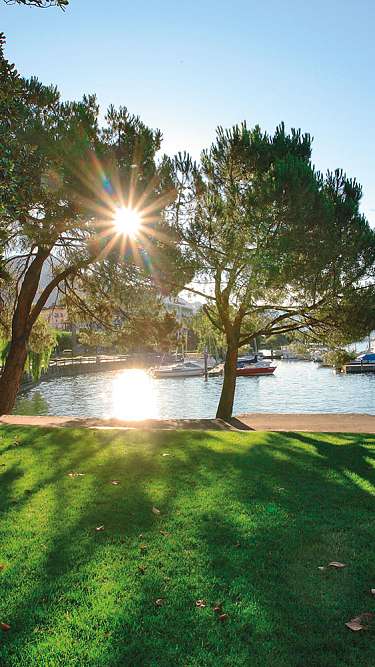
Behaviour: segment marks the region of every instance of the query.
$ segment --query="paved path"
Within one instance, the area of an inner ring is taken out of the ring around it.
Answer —
[[[375,417],[367,414],[363,414],[311,413],[285,414],[258,413],[256,414],[248,414],[238,415],[237,419],[242,423],[256,430],[287,431],[330,432],[371,433],[375,433]]]
[[[209,430],[252,430],[326,432],[375,433],[375,416],[360,414],[287,414],[256,413],[239,415],[228,422],[218,419],[184,420],[155,420],[133,421],[114,419],[77,418],[52,416],[29,416],[3,415],[0,419],[0,424],[9,424],[23,426],[89,428],[160,429],[171,430],[178,429]]]

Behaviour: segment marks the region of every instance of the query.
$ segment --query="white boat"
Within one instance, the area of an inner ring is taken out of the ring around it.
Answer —
[[[177,363],[169,365],[152,368],[150,370],[151,375],[155,378],[166,378],[187,377],[204,376],[204,369],[197,363],[188,361],[186,362]]]

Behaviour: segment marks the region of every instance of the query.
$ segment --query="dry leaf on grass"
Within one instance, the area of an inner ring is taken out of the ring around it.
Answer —
[[[6,632],[10,630],[11,626],[9,624],[2,622],[1,621],[0,626],[2,631]]]
[[[96,532],[104,531],[105,527],[104,529],[104,525],[99,525],[101,526],[97,526],[95,530],[96,530]]]
[[[155,507],[152,507],[152,510],[153,514],[157,515],[161,515],[159,514],[161,513],[159,509]]]
[[[355,631],[359,631],[363,629],[363,627],[357,620],[353,619],[352,620],[346,623],[345,624],[346,627],[355,632]]]
[[[354,632],[368,629],[368,623],[372,621],[375,615],[374,613],[370,612],[364,612],[358,616],[351,619],[344,625]]]
[[[222,604],[220,603],[216,603],[213,607],[213,611],[220,614],[222,611]]]
[[[67,475],[71,478],[79,477],[84,476],[84,473],[74,472],[67,473],[69,474]]]
[[[371,588],[370,591],[371,595],[375,596],[375,588]]]
[[[141,544],[140,547],[139,547],[141,551],[143,551],[147,550],[148,546],[147,544]]]
[[[195,603],[196,607],[201,608],[202,608],[206,607],[206,603],[205,600],[201,599],[197,599]]]
[[[159,598],[155,600],[155,605],[159,607],[163,606],[165,602],[165,598]]]
[[[111,484],[114,485],[119,485],[120,483],[120,481],[118,480],[111,480]]]
[[[229,616],[229,615],[225,613],[218,615],[218,619],[220,622],[224,622],[224,621],[228,620]]]
[[[334,561],[331,562],[327,564],[329,565],[327,566],[332,567],[338,569],[340,569],[346,567],[346,564],[340,562]]]
[[[165,457],[170,456],[170,453],[163,453],[162,456]]]
[[[5,568],[5,564],[0,564],[0,571],[4,570]]]
[[[170,533],[169,532],[164,530],[160,530],[160,532],[159,530],[160,534],[166,537],[169,537],[170,535]]]
[[[326,566],[318,566],[318,568],[320,571],[324,571],[326,570]]]

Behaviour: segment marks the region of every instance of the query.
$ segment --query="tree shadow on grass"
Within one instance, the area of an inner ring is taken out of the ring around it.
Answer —
[[[46,547],[30,573],[23,550],[28,548],[30,534],[25,536],[9,585],[25,572],[32,582],[21,590],[12,609],[12,629],[0,650],[5,665],[19,665],[23,654],[35,665],[48,655],[48,665],[87,665],[119,667],[123,665],[244,665],[317,666],[371,664],[371,632],[366,637],[350,635],[343,623],[370,604],[363,592],[375,578],[372,561],[373,528],[370,465],[371,449],[355,444],[362,436],[337,436],[343,446],[335,446],[335,437],[310,434],[230,434],[230,438],[216,434],[173,432],[141,433],[93,432],[82,439],[82,431],[37,432],[27,446],[40,464],[28,497],[19,499],[18,516],[25,522],[24,511],[48,491],[51,506],[39,541]],[[343,560],[349,567],[339,572],[317,569],[331,560]],[[211,607],[214,602],[222,602],[229,621],[220,623]],[[7,499],[16,494],[19,476],[6,480]],[[360,486],[348,471],[367,481],[369,486]],[[195,600],[205,598],[207,607],[196,608]],[[70,471],[84,472],[84,477],[68,478]],[[110,484],[114,476],[121,482],[118,486]],[[161,598],[164,602],[159,608],[154,601]],[[94,529],[104,524],[104,532]]]

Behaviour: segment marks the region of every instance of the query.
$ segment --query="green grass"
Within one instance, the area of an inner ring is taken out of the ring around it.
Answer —
[[[253,666],[268,667],[373,667],[375,663],[375,627],[352,634],[343,623],[362,612],[375,610],[375,602],[368,590],[375,587],[375,436],[310,434],[102,431],[18,428],[9,426],[0,429],[0,562],[6,565],[0,573],[0,621],[11,624],[10,632],[0,632],[0,667],[160,667]],[[333,559],[348,565],[341,571],[317,569]],[[211,607],[218,601],[230,618],[221,623]],[[196,608],[196,599],[205,599],[207,607]],[[84,476],[69,477],[68,472],[81,472]],[[163,607],[154,603],[163,597]],[[104,524],[105,531],[94,530]]]

